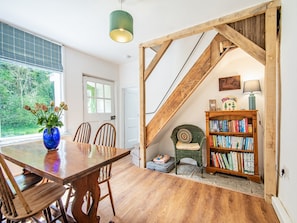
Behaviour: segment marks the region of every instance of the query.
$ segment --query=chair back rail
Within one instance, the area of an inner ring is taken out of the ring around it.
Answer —
[[[73,139],[73,141],[78,142],[85,143],[89,143],[91,134],[91,126],[89,122],[84,122],[82,123],[81,123],[77,129]]]
[[[0,156],[0,160],[1,166],[0,170],[1,178],[1,196],[2,198],[3,196],[3,200],[1,199],[5,208],[9,213],[13,213],[14,217],[17,213],[14,204],[13,200],[14,196],[4,176],[2,169],[2,167],[4,171],[15,191],[18,197],[26,211],[30,214],[31,210],[22,193],[13,176],[2,156],[1,154]]]

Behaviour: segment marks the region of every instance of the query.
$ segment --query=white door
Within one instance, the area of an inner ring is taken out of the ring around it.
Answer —
[[[115,125],[115,113],[114,86],[114,82],[87,76],[83,76],[84,94],[84,120],[90,123],[92,128],[91,139],[91,143],[93,140],[97,130],[101,124],[107,122],[111,123]]]
[[[140,91],[136,88],[128,88],[124,89],[124,113],[125,119],[124,117],[125,123],[124,122],[125,130],[125,134],[124,132],[125,138],[124,136],[125,142],[125,148],[130,148],[139,143],[139,96],[138,91]]]

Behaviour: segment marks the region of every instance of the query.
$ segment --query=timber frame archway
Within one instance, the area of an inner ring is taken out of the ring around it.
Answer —
[[[277,195],[277,189],[278,185],[276,167],[277,161],[276,156],[277,139],[279,134],[276,130],[277,123],[277,109],[276,111],[277,99],[276,93],[277,85],[277,77],[279,70],[279,21],[280,1],[270,1],[238,12],[191,27],[145,43],[140,44],[139,49],[140,97],[140,158],[141,167],[145,168],[146,160],[146,150],[153,140],[174,115],[177,111],[216,65],[221,60],[231,47],[239,47],[257,60],[265,66],[265,72],[264,83],[265,87],[264,98],[264,115],[265,119],[264,130],[264,197],[267,202],[271,203],[271,197]],[[198,59],[182,81],[148,124],[146,124],[145,89],[145,82],[170,45],[172,41],[215,29],[218,33],[209,46]],[[157,47],[158,51],[148,66],[145,63],[145,49]],[[255,27],[260,24],[262,28],[256,29],[252,32],[244,28],[244,23],[254,23]],[[241,28],[236,28],[238,24]],[[251,38],[252,33],[255,38]]]

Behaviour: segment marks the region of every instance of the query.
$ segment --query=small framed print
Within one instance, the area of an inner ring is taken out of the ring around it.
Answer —
[[[219,91],[231,90],[240,89],[241,89],[240,79],[240,75],[236,75],[238,76],[233,76],[229,77],[219,78]]]
[[[216,100],[214,99],[210,99],[209,102],[209,110],[212,111],[216,111]]]

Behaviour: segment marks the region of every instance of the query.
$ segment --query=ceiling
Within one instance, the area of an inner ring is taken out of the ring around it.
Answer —
[[[134,39],[129,43],[116,43],[109,38],[109,14],[114,10],[121,9],[121,4],[120,0],[19,0],[0,0],[0,21],[1,21],[41,36],[99,58],[118,64],[130,62],[134,60],[138,60],[139,44],[148,41],[158,38],[177,31],[241,10],[267,1],[267,0],[176,0],[122,0],[122,10],[128,11],[134,17]]]

